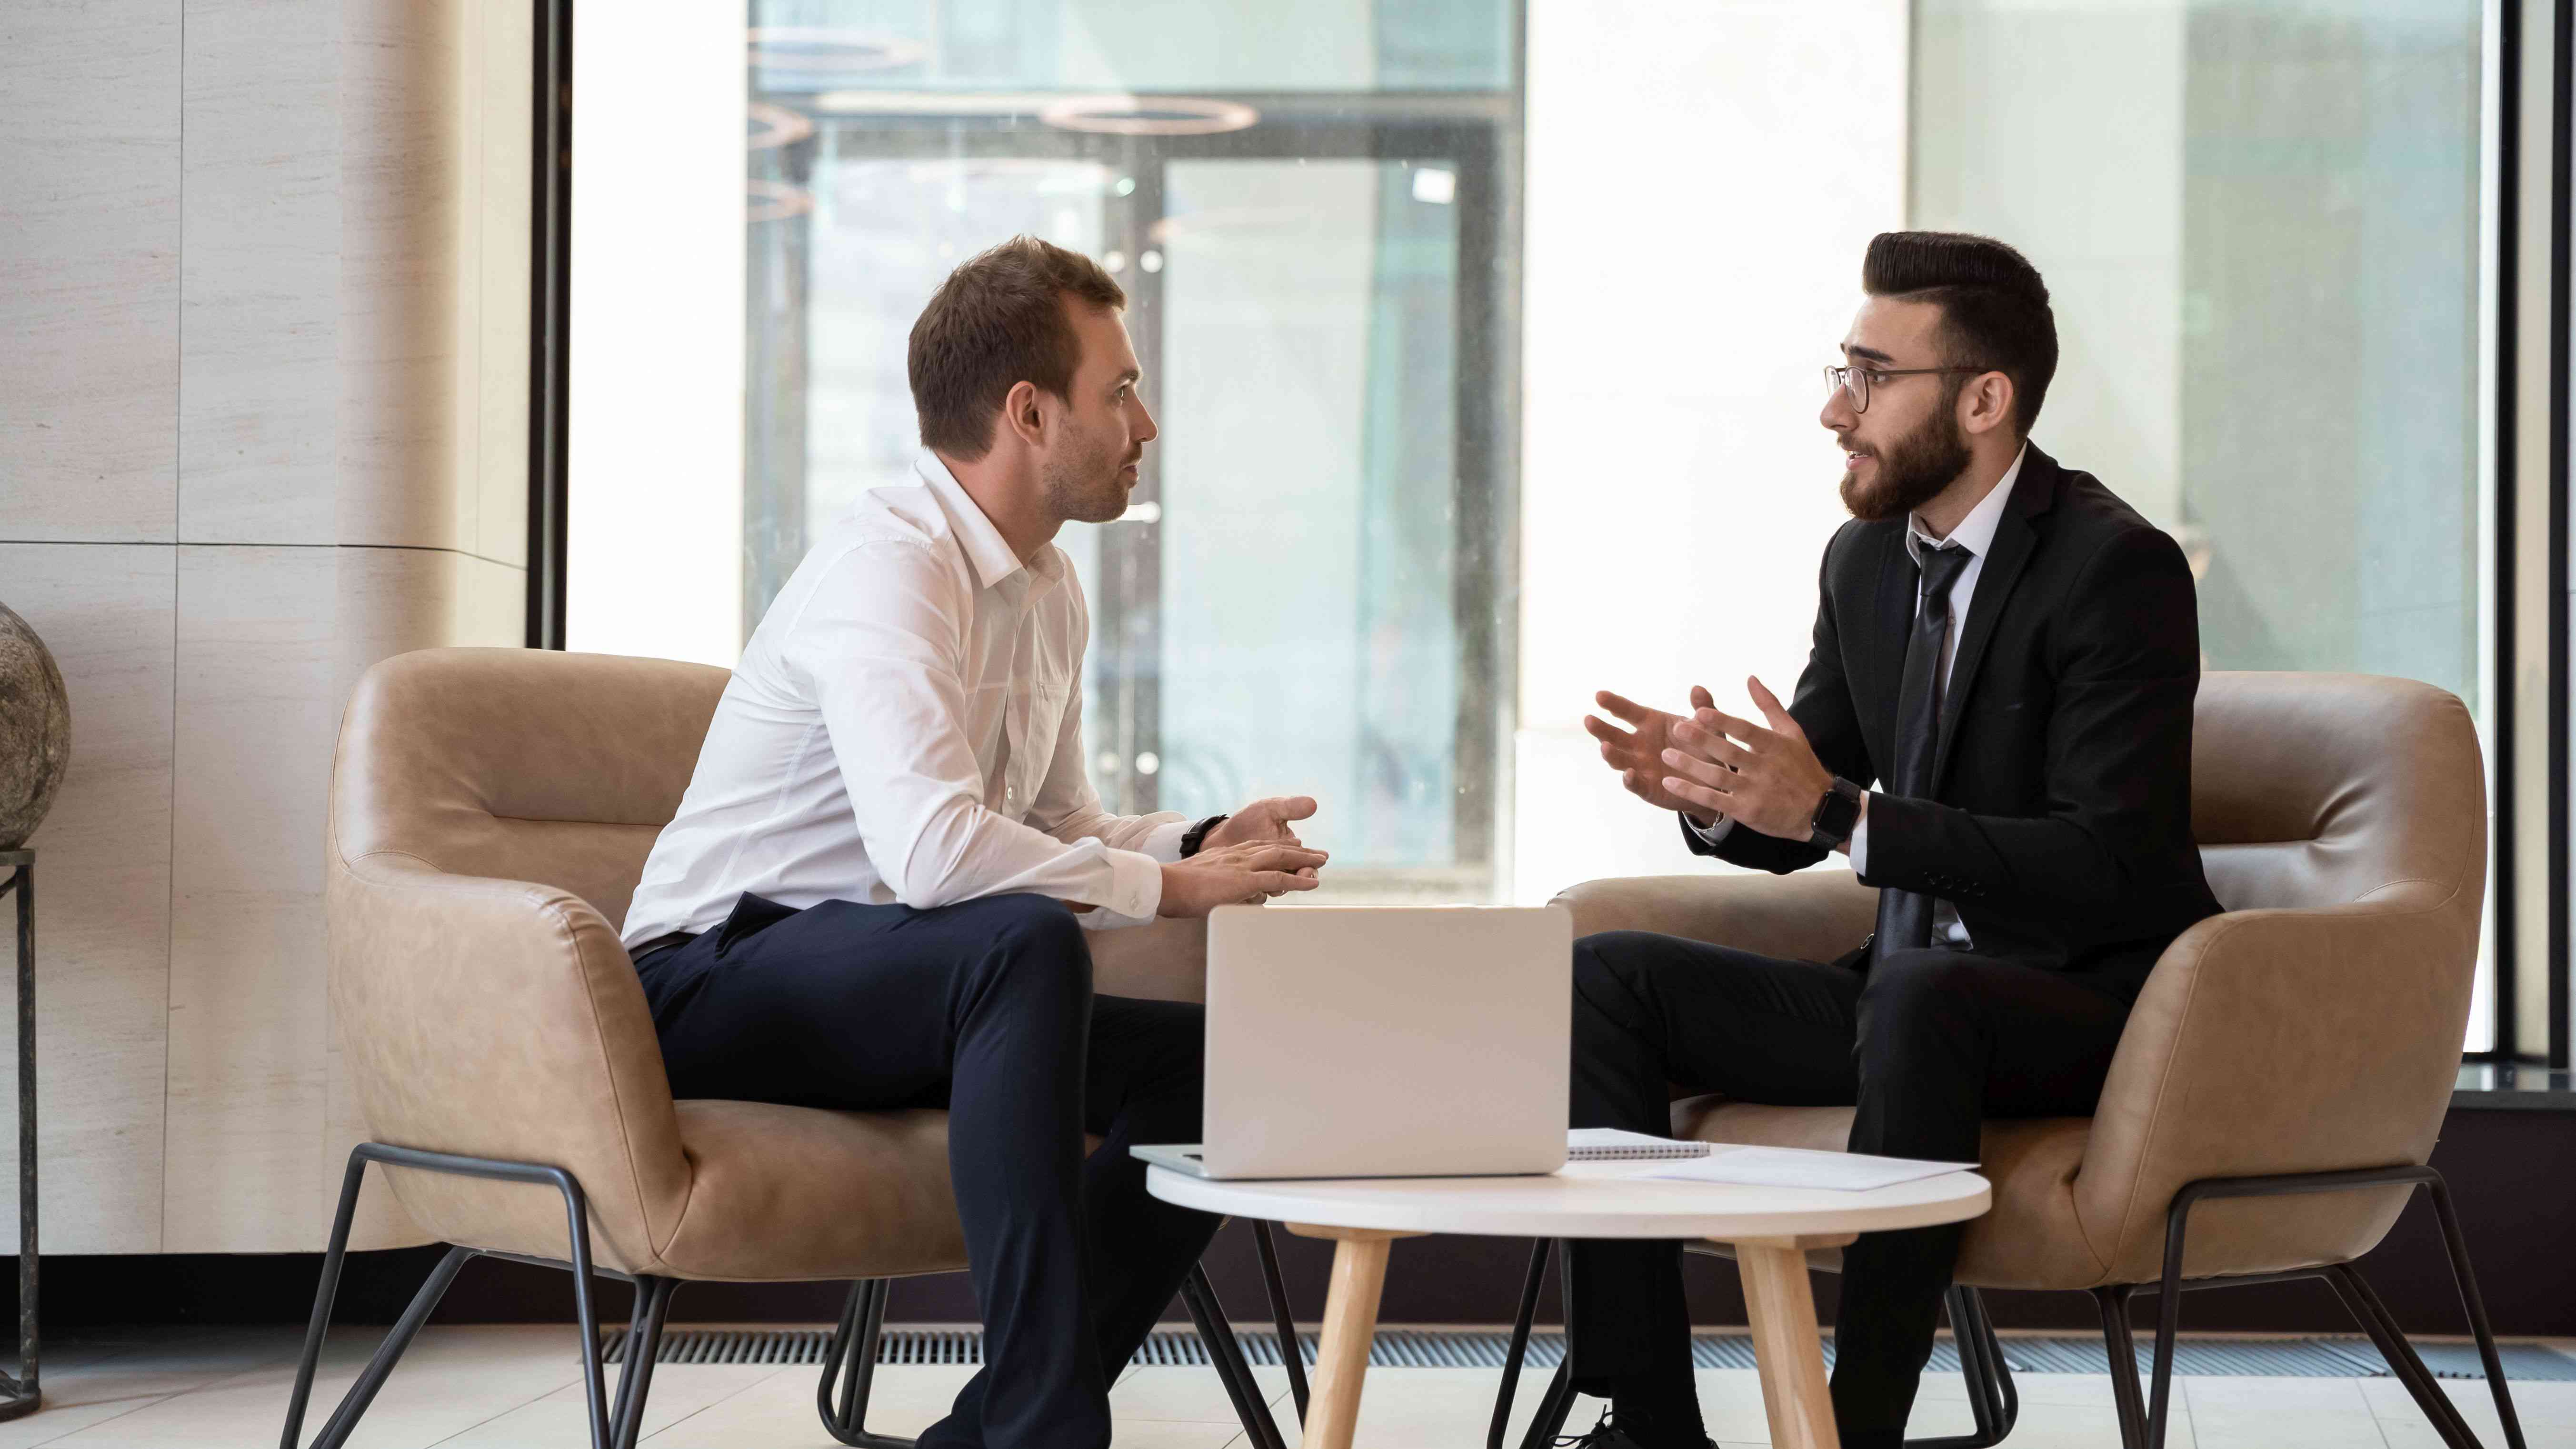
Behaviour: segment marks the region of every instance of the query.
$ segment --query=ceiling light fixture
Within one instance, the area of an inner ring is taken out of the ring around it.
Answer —
[[[1246,129],[1258,123],[1259,113],[1254,107],[1238,102],[1205,97],[1098,94],[1060,98],[1049,102],[1040,112],[1040,120],[1053,127],[1081,132],[1137,136],[1180,136],[1219,134]]]
[[[834,27],[770,26],[749,30],[749,61],[753,67],[786,77],[833,78],[900,68],[921,63],[927,56],[927,46],[919,41]]]
[[[782,181],[753,178],[747,180],[745,222],[753,224],[782,220],[809,213],[813,207],[813,196],[806,188]]]
[[[752,151],[779,148],[795,144],[812,136],[815,128],[811,119],[797,112],[774,104],[755,102],[747,107],[748,132],[746,149]]]

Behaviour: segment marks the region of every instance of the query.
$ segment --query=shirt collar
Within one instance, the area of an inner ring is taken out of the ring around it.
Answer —
[[[918,450],[914,466],[917,475],[940,502],[976,576],[979,588],[992,589],[1023,571],[1023,563],[985,513],[936,453],[926,447]],[[1054,550],[1051,546],[1043,553],[1044,566],[1034,572],[1051,583],[1056,576]]]
[[[1950,534],[1947,540],[1937,542],[1924,533],[1918,520],[1909,514],[1906,543],[1909,554],[1919,567],[1927,550],[1954,545],[1962,547],[1981,560],[1990,550],[2008,499],[2027,456],[2028,446],[2026,441],[2003,476]]]

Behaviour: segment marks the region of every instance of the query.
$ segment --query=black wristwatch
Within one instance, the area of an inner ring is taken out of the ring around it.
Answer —
[[[1810,845],[1831,851],[1847,842],[1858,824],[1865,793],[1861,787],[1846,779],[1835,777],[1816,808],[1811,823]]]
[[[1230,817],[1230,814],[1217,814],[1199,821],[1186,832],[1181,839],[1179,853],[1182,858],[1189,858],[1200,851],[1208,834],[1215,827]]]

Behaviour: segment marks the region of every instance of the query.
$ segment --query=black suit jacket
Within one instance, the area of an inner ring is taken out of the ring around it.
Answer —
[[[2023,461],[1958,635],[1928,799],[1877,794],[1869,801],[1865,885],[1921,892],[1953,903],[1979,954],[2023,957],[2054,967],[2146,966],[2189,924],[2217,912],[2191,831],[2191,742],[2199,663],[2195,588],[2179,546],[2087,474],[2063,468],[2033,446]],[[1826,769],[1860,783],[1883,782],[1894,767],[1900,681],[1918,587],[1902,520],[1845,523],[1825,549],[1811,655],[1789,707]],[[1817,863],[1825,851],[1736,826],[1711,847],[1682,821],[1693,851],[1783,873]]]

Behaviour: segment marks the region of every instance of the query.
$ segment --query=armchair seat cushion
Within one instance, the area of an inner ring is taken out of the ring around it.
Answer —
[[[2095,1122],[2092,1118],[1987,1119],[1982,1134],[1980,1170],[1993,1186],[1991,1211],[1965,1225],[1956,1281],[1981,1288],[2063,1290],[2153,1282],[2160,1271],[2161,1204],[2156,1205],[2157,1234],[2088,1232],[2076,1186]],[[2193,1212],[2184,1275],[2191,1278],[2283,1271],[2352,1259],[2377,1241],[2406,1199],[2404,1188],[2208,1202]],[[1736,1102],[1712,1095],[1685,1098],[1672,1104],[1673,1136],[1689,1140],[1844,1151],[1854,1111],[1851,1107],[1793,1107]],[[1811,1250],[1810,1266],[1839,1272],[1841,1251]],[[2103,1255],[2119,1237],[2126,1237],[2118,1262]]]
[[[892,1277],[964,1269],[967,1262],[947,1159],[948,1113],[934,1110],[840,1111],[731,1100],[680,1100],[677,1107],[682,1150],[692,1169],[688,1200],[655,1270],[684,1280],[785,1281]]]
[[[2090,1118],[1989,1119],[1983,1133],[1981,1170],[1994,1186],[1992,1210],[1968,1223],[1957,1272],[1959,1282],[1990,1288],[2083,1289],[2105,1282],[2105,1266],[2081,1228],[2072,1189],[2090,1131]],[[1844,1151],[1855,1110],[1849,1107],[1793,1107],[1735,1102],[1716,1096],[1698,1096],[1673,1104],[1674,1135],[1688,1140]],[[1810,1251],[1811,1267],[1839,1272],[1841,1250]]]

